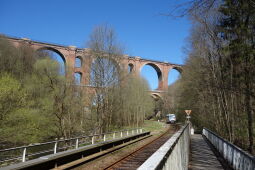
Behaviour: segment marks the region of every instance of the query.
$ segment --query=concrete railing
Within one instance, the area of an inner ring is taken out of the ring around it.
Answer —
[[[208,129],[204,128],[203,130],[203,134],[217,150],[221,155],[233,169],[238,170],[254,170],[255,168],[255,157],[249,154],[238,147],[227,141]]]
[[[153,170],[157,169],[170,170],[186,170],[188,169],[189,157],[190,135],[190,124],[187,124],[184,126],[177,132],[163,145],[150,157],[137,169],[140,170]]]

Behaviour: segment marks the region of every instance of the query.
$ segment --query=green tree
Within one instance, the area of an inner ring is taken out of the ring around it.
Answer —
[[[218,0],[210,0],[206,1],[194,0],[185,11],[189,14],[190,19],[192,20],[193,26],[190,38],[190,45],[187,51],[188,55],[178,90],[180,95],[176,105],[177,109],[181,108],[183,110],[188,108],[192,109],[192,117],[193,125],[200,127],[205,126],[215,131],[221,136],[243,148],[249,150],[252,154],[254,147],[253,143],[254,137],[254,76],[255,67],[254,58],[254,4],[252,1]]]
[[[17,80],[10,75],[5,73],[6,74],[2,74],[0,78],[0,114],[1,112],[0,119],[0,123],[2,123],[8,115],[9,114],[14,111],[18,109],[20,107],[24,106],[26,95],[25,91],[22,89],[21,85],[18,80]]]
[[[255,32],[254,28],[255,22],[255,6],[253,1],[249,0],[242,0],[238,1],[234,0],[226,0],[222,6],[221,5],[220,11],[223,15],[222,19],[219,26],[223,39],[227,42],[223,49],[227,56],[226,61],[227,65],[222,69],[229,69],[234,68],[232,80],[234,82],[232,88],[237,88],[240,92],[244,94],[244,100],[243,104],[247,117],[248,122],[247,126],[249,139],[249,150],[252,154],[254,145],[253,137],[254,133],[254,106],[255,94],[254,88],[255,82],[254,78],[255,72],[254,65],[255,67]]]
[[[73,80],[66,79],[66,77],[59,75],[59,66],[57,62],[51,59],[50,54],[41,54],[24,45],[16,48],[11,45],[3,36],[0,39],[0,86],[1,84],[0,91],[0,126],[1,130],[0,137],[0,142],[8,145],[9,146],[45,141],[56,138],[66,138],[84,133],[86,122],[84,115],[85,113],[84,109],[85,105],[83,91],[79,88],[73,85]]]
[[[116,119],[119,119],[122,124],[122,125],[129,126],[133,126],[137,127],[143,124],[144,120],[147,116],[152,114],[154,111],[154,103],[153,99],[148,92],[149,90],[149,86],[146,80],[136,75],[130,74],[124,82],[120,90],[117,94],[116,97],[121,103],[119,104],[121,107],[120,115],[115,115]]]

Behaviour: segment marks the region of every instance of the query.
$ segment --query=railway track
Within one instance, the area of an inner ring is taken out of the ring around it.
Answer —
[[[178,130],[179,126],[177,125],[173,125],[175,126],[172,126],[164,133],[157,138],[155,139],[131,153],[122,158],[110,165],[103,169],[106,170],[129,170],[136,169],[141,165],[156,151],[175,133]]]
[[[117,169],[121,169],[125,170],[126,169],[130,170],[132,169],[136,169],[146,160],[158,149],[178,130],[180,126],[178,125],[171,125],[166,132],[155,138],[144,145],[143,145],[136,149],[132,152],[125,155],[116,161],[110,164],[105,165],[105,167],[101,166],[100,168],[95,168],[98,169],[103,169],[108,170]],[[55,168],[54,167],[55,170],[66,169],[87,169],[86,164],[93,164],[96,159],[109,156],[114,152],[116,152],[121,149],[124,148],[129,145],[133,145],[139,141],[142,141],[143,139],[137,139],[137,141],[132,141],[129,143],[118,146],[118,147],[103,151],[97,154],[82,158],[73,162],[68,163]],[[145,139],[146,137],[143,138]]]

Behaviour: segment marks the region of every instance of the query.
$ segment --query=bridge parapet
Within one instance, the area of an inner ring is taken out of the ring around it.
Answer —
[[[190,136],[190,124],[187,124],[184,126],[177,132],[162,146],[149,158],[137,169],[140,170],[145,170],[143,169],[149,170],[160,169],[169,170],[184,169],[188,169],[189,157]]]
[[[255,168],[255,157],[249,154],[235,145],[224,139],[213,132],[205,128],[203,130],[203,134],[217,150],[221,155],[233,169],[238,170],[254,170]]]

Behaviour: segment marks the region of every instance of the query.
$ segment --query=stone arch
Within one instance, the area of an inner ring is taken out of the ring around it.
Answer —
[[[168,80],[167,85],[170,86],[170,85],[175,83],[180,77],[181,75],[181,71],[182,71],[180,67],[173,67],[169,69],[167,75],[168,76],[167,79]]]
[[[93,58],[90,64],[90,79],[89,84],[92,86],[98,86],[98,83],[100,83],[96,80],[99,74],[101,74],[100,71],[103,72],[104,76],[100,78],[102,78],[100,86],[105,87],[111,86],[118,83],[120,79],[120,72],[121,68],[122,68],[120,63],[118,63],[118,61],[112,58],[106,57],[100,57],[96,58]],[[105,66],[108,69],[104,69]],[[110,72],[107,72],[108,70]],[[105,70],[106,72],[104,72]],[[98,67],[100,68],[97,68]]]
[[[142,68],[147,65],[151,66],[156,72],[157,74],[158,81],[158,85],[157,90],[162,90],[163,86],[163,80],[162,82],[163,78],[163,73],[158,65],[153,63],[148,62],[148,63],[143,64],[140,68],[140,74],[142,69]]]
[[[40,51],[47,50],[52,51],[56,53],[61,57],[65,64],[66,66],[66,60],[64,55],[58,50],[54,48],[45,46],[45,47],[38,48],[36,51]]]
[[[183,71],[181,67],[177,66],[173,66],[175,67],[171,68],[177,70],[180,74],[181,76],[182,71]],[[168,70],[171,71],[171,70],[172,69]]]
[[[58,50],[54,48],[45,46],[45,47],[38,48],[36,51],[38,52],[42,51],[46,51],[44,50],[48,51],[53,52],[52,59],[58,62],[60,67],[59,68],[59,73],[62,75],[66,75],[66,59],[64,55]],[[54,53],[58,55],[57,56],[55,55],[54,54]]]
[[[155,100],[160,100],[158,99],[163,100],[161,95],[160,95],[156,93],[151,93],[151,97]]]

